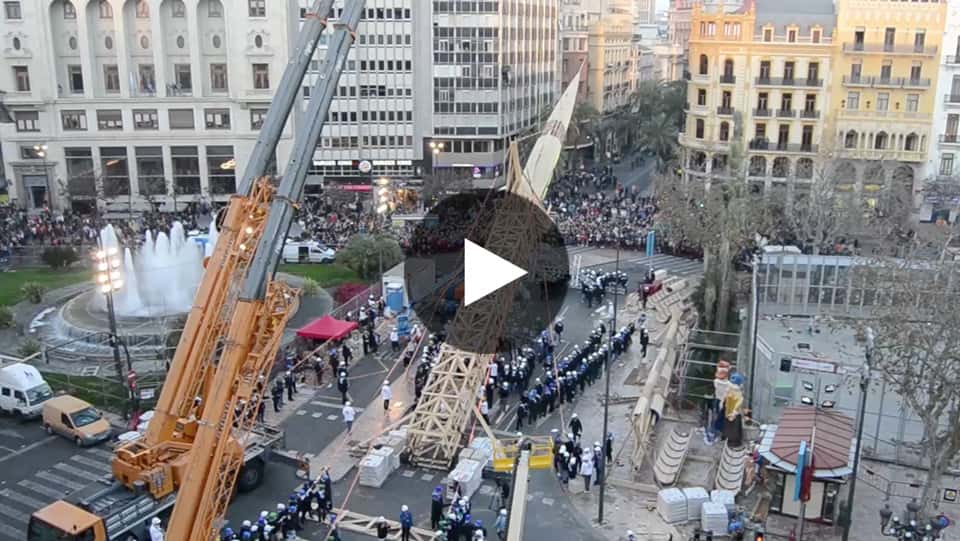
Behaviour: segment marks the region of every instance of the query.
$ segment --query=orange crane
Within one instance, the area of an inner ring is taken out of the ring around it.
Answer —
[[[308,67],[332,9],[333,0],[316,0],[302,27],[296,47],[279,86],[241,182],[240,193],[232,197],[225,211],[218,217],[219,237],[211,257],[205,261],[205,271],[146,435],[117,449],[111,466],[115,481],[111,487],[93,486],[35,512],[28,525],[28,540],[102,541],[143,539],[143,527],[150,519],[172,510],[166,536],[176,541],[207,541],[215,539],[240,475],[240,488],[255,486],[262,475],[264,458],[277,434],[254,424],[255,414],[267,388],[267,376],[280,345],[283,330],[297,302],[298,291],[273,279],[282,249],[318,141],[363,10],[364,0],[348,2],[337,23],[302,126],[297,134],[290,161],[277,187],[265,174]]]

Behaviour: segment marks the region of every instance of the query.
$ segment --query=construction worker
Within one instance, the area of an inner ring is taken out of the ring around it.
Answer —
[[[573,413],[569,425],[570,429],[573,435],[573,439],[576,441],[580,440],[583,429],[582,423],[578,417],[577,413]]]
[[[149,529],[150,541],[164,541],[164,532],[161,526],[161,519],[157,517],[153,517]]]
[[[392,397],[392,390],[388,379],[385,379],[382,386],[381,391],[381,397],[383,401],[383,407],[385,413],[389,411],[389,403]]]
[[[494,524],[494,528],[500,541],[505,541],[506,537],[507,529],[507,517],[508,513],[506,508],[501,508]]]
[[[346,404],[348,400],[349,381],[347,371],[344,365],[341,362],[341,366],[338,372],[337,382],[338,388],[342,396],[342,403]]]
[[[431,529],[435,530],[440,527],[440,524],[443,518],[443,510],[444,506],[443,501],[443,490],[442,486],[436,486],[431,497]]]
[[[410,541],[410,534],[413,523],[413,517],[407,505],[402,505],[399,520],[401,528],[401,541]]]

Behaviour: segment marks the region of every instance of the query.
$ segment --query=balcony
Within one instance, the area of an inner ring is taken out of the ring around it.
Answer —
[[[900,77],[874,76],[876,77],[870,77],[871,82],[871,86],[882,88],[899,88],[903,86],[904,78]]]
[[[779,118],[796,118],[796,111],[791,109],[778,109],[776,112],[776,116]]]
[[[753,110],[753,116],[758,117],[768,117],[772,116],[772,112],[770,109],[762,108],[757,108]]]
[[[822,87],[824,79],[785,77],[762,77],[755,77],[755,85],[760,86],[777,86],[800,87]]]
[[[944,94],[944,102],[948,104],[956,104],[960,105],[960,94]]]
[[[801,143],[771,142],[764,139],[754,139],[749,142],[748,147],[751,150],[766,152],[799,153],[811,153],[815,154],[819,151],[819,146],[815,144]]]
[[[844,75],[842,78],[842,84],[846,86],[863,86],[868,87],[872,83],[872,78],[868,76],[852,75]]]
[[[842,49],[844,53],[875,53],[882,54],[935,56],[938,50],[938,46],[917,46],[909,44],[891,45],[880,43],[865,43],[849,42],[843,44]]]
[[[839,158],[875,160],[883,160],[913,162],[922,162],[926,161],[926,152],[917,150],[877,149],[852,149],[842,148],[837,151]]]
[[[730,116],[734,114],[734,110],[732,107],[726,106],[720,106],[718,107],[717,108],[717,115],[726,116]]]
[[[943,144],[960,144],[960,135],[956,134],[952,134],[948,133],[949,134],[941,134],[939,137],[939,142]]]
[[[800,118],[805,119],[820,119],[820,110],[809,110],[805,109],[800,111]]]
[[[720,83],[723,84],[735,84],[736,80],[735,76],[731,74],[723,74],[720,78]]]
[[[187,88],[180,85],[173,84],[171,85],[167,85],[166,90],[166,97],[190,97],[193,95],[192,88]]]
[[[905,88],[929,88],[931,84],[931,80],[928,78],[905,78],[902,86]]]

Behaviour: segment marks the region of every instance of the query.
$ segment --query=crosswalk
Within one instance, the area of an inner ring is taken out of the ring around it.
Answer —
[[[656,254],[651,257],[644,256],[632,258],[625,261],[628,265],[637,267],[645,270],[652,266],[654,270],[658,270],[662,269],[666,270],[668,276],[690,277],[695,276],[702,276],[703,272],[703,262],[699,260],[679,257],[665,254]]]
[[[26,529],[31,513],[58,499],[63,498],[67,493],[82,489],[92,483],[100,481],[109,481],[111,468],[109,461],[114,455],[104,448],[89,448],[78,452],[69,458],[33,473],[30,477],[22,479],[0,490],[0,521],[6,526],[0,529],[0,540],[9,539],[19,541],[26,538]]]

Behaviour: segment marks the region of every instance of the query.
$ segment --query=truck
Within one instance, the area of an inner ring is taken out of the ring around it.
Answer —
[[[102,540],[117,541],[149,541],[147,528],[153,517],[167,518],[176,500],[177,491],[157,500],[147,491],[132,491],[106,474],[103,480],[93,483],[38,511],[31,516],[27,532],[29,541],[66,540],[85,541]],[[244,452],[244,465],[238,477],[236,488],[237,492],[251,492],[262,483],[266,466],[274,449],[284,445],[284,431],[279,427],[266,424],[258,424],[248,434]]]

